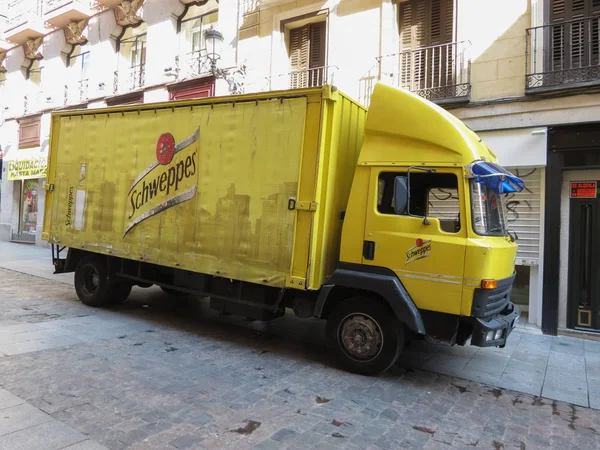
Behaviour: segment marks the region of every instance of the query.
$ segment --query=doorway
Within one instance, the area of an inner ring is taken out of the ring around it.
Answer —
[[[568,327],[588,331],[600,331],[600,237],[597,232],[600,228],[600,199],[597,194],[598,181],[571,181],[570,185],[569,232],[569,279],[568,302]]]

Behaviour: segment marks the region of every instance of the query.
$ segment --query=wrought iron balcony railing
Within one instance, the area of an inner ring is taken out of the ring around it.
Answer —
[[[65,85],[64,90],[64,105],[73,105],[82,104],[87,102],[89,98],[88,93],[89,79],[78,80],[76,84],[69,84]]]
[[[186,78],[195,77],[211,73],[210,63],[207,57],[206,49],[196,51],[184,54],[182,67],[179,67],[181,77]]]
[[[327,84],[333,84],[335,72],[338,70],[337,66],[323,66],[321,67],[290,71],[290,72],[267,78],[268,90],[304,88],[307,87],[318,87]]]
[[[530,92],[553,90],[586,86],[592,84],[600,84],[600,16],[596,16],[535,27],[527,30],[526,65],[526,90]]]
[[[115,94],[119,94],[143,88],[145,85],[145,65],[138,66],[130,67],[125,70],[119,70],[114,72],[113,93]]]
[[[258,11],[260,6],[261,0],[240,0],[240,10],[243,16],[244,15],[249,14]]]
[[[409,90],[429,100],[439,103],[466,101],[470,99],[471,87],[470,77],[471,73],[470,42],[462,41],[415,49],[404,50],[396,54],[379,57],[376,64],[360,81],[360,100],[367,106],[376,81],[385,81],[395,86]]]
[[[43,91],[32,91],[23,96],[23,115],[38,113],[45,109],[50,100],[49,98],[45,97]]]

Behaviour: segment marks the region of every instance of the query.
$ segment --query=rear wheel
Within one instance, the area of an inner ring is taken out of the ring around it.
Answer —
[[[110,303],[113,293],[112,287],[108,281],[106,263],[106,259],[100,256],[94,255],[89,255],[82,258],[75,269],[74,282],[76,292],[81,302],[88,306],[97,307],[105,306]]]
[[[118,304],[124,302],[128,298],[130,294],[132,289],[132,285],[127,282],[119,282],[111,286],[113,292],[112,297],[109,304]]]
[[[341,367],[351,372],[367,375],[375,375],[385,371],[395,363],[402,350],[404,342],[404,335],[402,325],[389,309],[374,299],[367,297],[354,297],[340,302],[329,317],[327,323],[327,342]]]

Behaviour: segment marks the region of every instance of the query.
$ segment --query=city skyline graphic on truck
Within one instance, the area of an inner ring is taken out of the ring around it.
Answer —
[[[159,136],[156,147],[156,160],[143,170],[133,182],[128,192],[127,203],[126,224],[123,237],[137,225],[149,218],[167,209],[192,199],[196,194],[198,185],[196,177],[200,128],[198,127],[194,133],[177,143],[171,133],[164,133]]]

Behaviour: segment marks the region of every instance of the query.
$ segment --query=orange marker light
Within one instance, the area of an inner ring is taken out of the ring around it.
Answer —
[[[482,288],[485,289],[493,289],[497,288],[498,283],[497,280],[493,279],[491,280],[482,280],[481,285]]]

